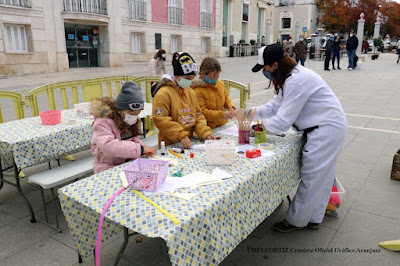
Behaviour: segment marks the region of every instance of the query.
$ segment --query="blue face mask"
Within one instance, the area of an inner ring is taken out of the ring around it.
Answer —
[[[193,81],[183,78],[182,78],[178,81],[178,85],[182,88],[184,89],[190,87],[192,82]]]
[[[204,81],[209,84],[213,85],[217,83],[215,82],[217,82],[219,78],[213,79],[208,78],[206,75],[207,74],[204,74],[205,78]]]
[[[268,79],[270,80],[274,80],[274,77],[273,77],[271,72],[267,71],[263,71],[264,76]]]
[[[333,41],[335,39],[331,37],[330,40]]]

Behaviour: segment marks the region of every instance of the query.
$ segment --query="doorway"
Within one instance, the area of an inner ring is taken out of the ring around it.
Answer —
[[[69,68],[94,67],[99,67],[99,31],[98,26],[79,25],[65,24],[65,31],[66,45],[69,63]]]

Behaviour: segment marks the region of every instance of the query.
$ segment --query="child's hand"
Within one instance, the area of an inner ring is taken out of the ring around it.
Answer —
[[[230,119],[234,118],[235,114],[234,111],[224,111],[223,114],[223,118],[226,119]]]
[[[144,150],[144,154],[149,157],[156,153],[156,149],[153,148],[148,146],[149,145],[145,145],[144,147],[143,145]]]
[[[190,149],[192,145],[190,140],[189,137],[185,137],[180,140],[182,141],[180,141],[184,149]]]
[[[211,134],[207,136],[206,139],[209,140],[217,140],[217,136],[216,138],[215,136]]]

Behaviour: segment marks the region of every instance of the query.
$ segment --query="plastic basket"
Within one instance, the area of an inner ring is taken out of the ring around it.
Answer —
[[[235,144],[233,140],[206,140],[205,142],[206,158],[207,164],[212,165],[227,165],[232,164],[235,158]]]
[[[143,191],[152,192],[156,192],[158,189],[164,182],[168,172],[168,167],[169,163],[165,161],[153,160],[142,158],[138,158],[125,168],[124,171],[130,188]]]
[[[74,108],[76,112],[77,115],[82,116],[87,116],[91,115],[90,108],[91,103],[89,102],[82,102],[84,103],[80,103],[74,104]]]
[[[60,123],[61,121],[61,111],[59,110],[50,110],[46,111],[41,111],[39,114],[42,124],[47,125],[55,125]]]
[[[332,216],[337,217],[339,214],[340,207],[342,204],[343,198],[345,194],[345,191],[343,187],[337,178],[335,178],[334,182],[334,186],[336,186],[337,192],[333,191],[334,189],[332,186],[332,190],[328,204],[325,214],[328,216]]]

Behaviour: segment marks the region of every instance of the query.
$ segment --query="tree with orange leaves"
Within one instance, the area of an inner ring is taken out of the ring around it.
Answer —
[[[322,18],[319,19],[326,31],[331,32],[344,31],[348,31],[356,26],[356,21],[354,21],[354,14],[356,8],[352,6],[351,0],[316,0],[316,4],[318,8],[322,11]]]
[[[383,7],[381,11],[383,15],[384,18],[381,30],[381,34],[384,36],[387,34],[392,37],[396,36],[400,36],[400,4],[392,2],[390,5]]]

